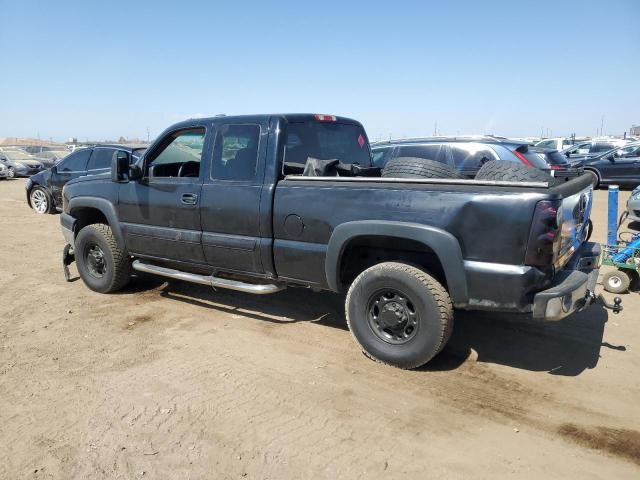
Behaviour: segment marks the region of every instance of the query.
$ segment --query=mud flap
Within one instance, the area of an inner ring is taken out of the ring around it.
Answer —
[[[64,247],[62,254],[63,271],[65,280],[66,282],[70,282],[71,280],[70,272],[68,266],[75,261],[75,257],[72,245],[68,244]]]

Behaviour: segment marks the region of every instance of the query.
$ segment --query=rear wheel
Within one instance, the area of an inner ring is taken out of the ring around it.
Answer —
[[[386,262],[371,267],[360,274],[354,281],[349,290],[346,301],[346,315],[349,328],[354,338],[367,356],[383,363],[406,369],[418,368],[428,362],[444,348],[451,334],[453,326],[453,309],[449,295],[440,283],[422,270],[406,264],[393,262]]]
[[[464,178],[461,174],[444,164],[433,160],[411,157],[399,157],[389,161],[385,166],[382,172],[382,177],[399,178],[420,178],[443,179],[449,178],[458,179]]]
[[[75,255],[78,271],[85,284],[92,290],[102,293],[111,293],[123,288],[128,283],[131,270],[131,259],[123,250],[119,248],[110,227],[105,224],[92,224],[81,229],[75,241]]]
[[[632,280],[630,275],[626,272],[622,270],[615,270],[606,273],[603,278],[602,282],[605,290],[611,293],[626,293],[630,286]]]

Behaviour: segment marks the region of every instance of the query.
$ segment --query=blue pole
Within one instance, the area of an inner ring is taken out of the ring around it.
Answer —
[[[618,210],[618,199],[619,187],[616,185],[610,185],[608,191],[608,226],[607,245],[613,246],[617,244],[617,232]]]

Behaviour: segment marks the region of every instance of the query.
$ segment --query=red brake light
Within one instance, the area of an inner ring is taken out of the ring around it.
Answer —
[[[517,150],[514,150],[513,153],[523,164],[529,167],[533,167],[529,160],[523,154]]]
[[[336,116],[332,115],[320,114],[315,114],[314,117],[317,121],[331,121],[335,122],[337,120]]]
[[[561,167],[557,165],[551,165],[550,168],[552,170],[559,170],[563,167]]]
[[[561,207],[561,200],[556,200],[550,201],[545,200],[537,202],[533,218],[527,248],[525,260],[525,265],[546,266],[553,265],[559,252],[561,236],[561,228],[559,216],[559,210]]]

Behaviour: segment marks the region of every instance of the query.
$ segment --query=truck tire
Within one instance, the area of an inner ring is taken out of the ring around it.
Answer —
[[[393,262],[384,262],[368,268],[355,279],[348,291],[345,306],[347,323],[352,335],[367,356],[382,363],[405,369],[417,368],[427,363],[443,349],[450,337],[453,327],[453,308],[449,295],[442,285],[427,273],[411,265]]]
[[[131,270],[131,259],[117,244],[111,229],[107,224],[91,224],[81,229],[76,238],[74,251],[79,274],[84,282],[90,289],[100,293],[111,293],[121,289],[128,283]]]
[[[433,160],[411,157],[399,157],[389,161],[383,169],[381,176],[393,178],[419,178],[442,179],[450,178],[457,179],[463,179],[464,177],[453,169],[442,163]]]
[[[517,182],[549,182],[550,185],[554,185],[559,182],[546,172],[520,164],[508,161],[493,160],[484,164],[477,173],[475,177],[476,180],[504,181]]]
[[[605,290],[611,293],[626,293],[629,289],[631,283],[631,279],[630,275],[626,272],[622,270],[614,270],[606,273],[603,277],[602,283]]]

